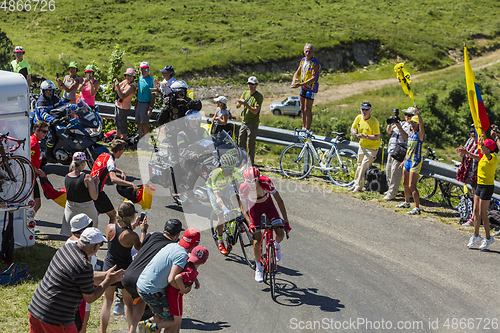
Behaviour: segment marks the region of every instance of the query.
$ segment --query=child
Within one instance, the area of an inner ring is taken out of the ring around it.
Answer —
[[[189,293],[191,290],[191,285],[195,283],[195,289],[199,289],[200,285],[197,278],[198,274],[197,268],[207,261],[209,254],[208,249],[204,246],[198,244],[191,252],[189,256],[188,261],[183,271],[175,276],[174,279],[166,289],[166,294],[170,309],[170,313],[173,317],[172,325],[162,328],[166,328],[176,326],[180,327],[182,319],[182,303],[183,295]],[[147,332],[151,331],[153,332],[158,330],[157,325],[153,323],[152,324],[149,319],[143,322]]]
[[[224,129],[225,124],[226,125],[229,118],[229,112],[227,109],[227,98],[223,96],[220,96],[214,99],[215,103],[216,101],[217,108],[215,113],[212,119],[212,129],[211,133],[212,135],[216,134]]]

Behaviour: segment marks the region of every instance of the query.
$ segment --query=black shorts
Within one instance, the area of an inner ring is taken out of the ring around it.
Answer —
[[[481,200],[491,200],[492,196],[494,192],[494,185],[484,185],[478,184],[476,188],[476,190],[475,195],[479,196]]]
[[[94,200],[94,203],[97,210],[99,214],[101,214],[109,212],[115,209],[111,201],[107,195],[104,191],[101,191],[98,196],[97,200]]]
[[[34,185],[34,189],[33,194],[34,192],[34,197],[35,199],[39,199],[40,197],[40,191],[38,183],[38,182],[35,178]]]

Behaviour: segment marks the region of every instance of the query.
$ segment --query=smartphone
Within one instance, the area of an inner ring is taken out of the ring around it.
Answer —
[[[59,78],[59,72],[56,72],[56,78]]]
[[[146,212],[144,211],[142,211],[140,217],[139,224],[142,224],[144,219],[146,215]]]

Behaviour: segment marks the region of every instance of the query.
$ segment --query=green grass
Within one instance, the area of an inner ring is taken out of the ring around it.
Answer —
[[[62,72],[69,61],[78,61],[81,67],[94,60],[99,64],[104,64],[117,43],[126,51],[125,65],[129,66],[143,60],[151,61],[154,71],[162,68],[167,62],[174,65],[178,73],[196,72],[219,76],[228,76],[218,70],[242,64],[255,65],[301,58],[304,42],[313,42],[318,49],[331,50],[349,47],[355,41],[372,41],[380,46],[378,52],[379,59],[391,59],[398,55],[413,62],[417,69],[424,70],[446,66],[452,63],[446,52],[460,47],[463,40],[468,40],[473,52],[478,54],[488,48],[495,48],[499,44],[500,18],[497,14],[500,4],[494,0],[487,0],[472,3],[466,0],[380,1],[350,0],[312,0],[297,2],[286,0],[275,1],[231,0],[212,1],[194,0],[184,2],[117,0],[76,2],[67,0],[56,0],[54,11],[41,12],[32,8],[30,12],[4,11],[0,20],[2,28],[15,45],[23,45],[27,51],[26,58],[36,73],[54,76],[55,71]]]

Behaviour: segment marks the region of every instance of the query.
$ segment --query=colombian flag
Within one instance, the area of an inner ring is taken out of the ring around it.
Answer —
[[[478,138],[489,129],[490,124],[483,101],[471,67],[466,47],[464,45],[464,54],[465,72],[467,88],[467,92],[470,109],[473,120]]]

